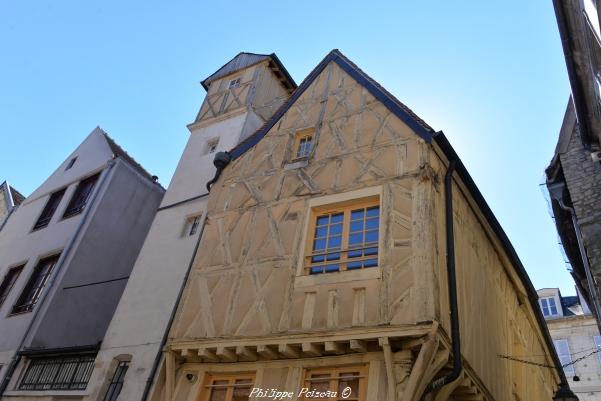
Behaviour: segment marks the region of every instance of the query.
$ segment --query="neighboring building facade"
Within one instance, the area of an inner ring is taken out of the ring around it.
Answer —
[[[0,186],[0,232],[5,224],[9,216],[18,205],[24,200],[24,196],[12,187],[11,187],[7,181],[4,181]]]
[[[536,363],[560,366],[538,305],[538,297],[505,234],[444,135],[434,130],[335,49],[315,68],[278,111],[260,129],[230,151],[231,160],[210,191],[199,247],[169,337],[150,400],[157,401],[220,401],[268,399],[271,389],[293,393],[286,400],[301,400],[312,395],[298,392],[303,388],[339,392],[333,399],[419,401],[427,388],[434,400],[550,401],[565,378],[561,370],[516,363],[498,356],[537,355]],[[454,335],[450,334],[452,320],[460,325],[463,366],[458,379],[438,390],[431,383],[450,372]],[[458,289],[458,309],[452,307],[448,291]],[[456,288],[448,275],[447,271],[457,273]]]
[[[571,88],[571,98],[565,118],[555,156],[547,172],[547,183],[553,199],[553,209],[558,230],[571,265],[576,282],[590,306],[599,321],[601,310],[599,285],[601,278],[601,41],[600,16],[597,0],[553,0]]]
[[[86,393],[87,383],[94,369],[94,360],[160,201],[165,190],[100,128],[96,128],[50,177],[20,204],[8,220],[0,235],[0,392],[2,400],[81,400]]]
[[[558,288],[548,288],[538,290],[540,306],[546,321],[558,355],[562,364],[567,366],[563,369],[570,382],[570,386],[572,390],[578,397],[580,401],[597,401],[601,399],[601,352],[592,353],[597,350],[601,350],[601,337],[595,320],[583,299],[579,296],[562,297]],[[576,358],[587,357],[575,363]]]
[[[546,184],[550,194],[551,206],[555,222],[565,254],[570,264],[571,273],[578,287],[595,315],[599,315],[599,285],[593,283],[601,283],[601,163],[592,160],[589,153],[582,144],[581,127],[578,123],[573,103],[570,100],[565,114],[554,156],[546,172]]]
[[[96,367],[89,384],[86,400],[140,400],[150,389],[152,376],[161,356],[161,348],[200,238],[207,207],[207,184],[215,174],[213,159],[218,151],[231,149],[257,130],[289,96],[296,85],[275,55],[240,53],[201,83],[208,93],[193,124],[189,124],[190,137],[173,177],[156,215],[96,360]],[[119,382],[117,389],[113,384],[115,377]]]

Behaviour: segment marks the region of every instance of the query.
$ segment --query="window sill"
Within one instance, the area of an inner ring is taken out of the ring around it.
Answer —
[[[356,281],[375,279],[381,279],[381,268],[377,267],[373,267],[364,269],[331,273],[325,273],[313,275],[304,275],[295,277],[294,287],[309,287],[318,285],[342,283]]]
[[[81,399],[89,394],[87,390],[12,390],[8,391],[5,391],[4,395],[8,396],[21,397],[54,397],[58,396],[62,398],[66,398]]]
[[[306,167],[308,164],[308,158],[302,158],[300,159],[296,159],[288,163],[284,166],[284,170],[289,170],[301,168]]]

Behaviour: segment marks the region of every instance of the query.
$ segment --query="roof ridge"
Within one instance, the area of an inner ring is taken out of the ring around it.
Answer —
[[[151,174],[139,163],[123,148],[105,131],[101,127],[97,127],[100,131],[104,137],[113,153],[116,157],[120,157],[126,162],[148,179],[154,181],[155,176]]]

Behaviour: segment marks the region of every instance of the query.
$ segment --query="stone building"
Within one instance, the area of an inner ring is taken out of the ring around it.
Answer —
[[[176,170],[158,210],[96,359],[96,368],[91,378],[85,400],[138,400],[147,397],[171,320],[197,248],[206,216],[207,200],[207,184],[214,176],[213,158],[217,152],[233,148],[259,128],[290,95],[296,85],[276,56],[247,53],[240,53],[201,83],[207,94],[193,123],[189,125],[190,137]]]
[[[167,340],[150,399],[154,401],[219,401],[268,399],[273,391],[285,392],[285,400],[315,398],[317,392],[331,400],[422,400],[477,400],[500,401],[551,400],[559,387],[568,384],[561,370],[518,363],[505,358],[530,353],[537,356],[536,363],[560,366],[538,305],[538,297],[506,235],[443,133],[437,132],[335,49],[324,58],[269,120],[227,153],[216,154],[219,165],[199,230],[203,233]],[[237,73],[231,73],[212,83],[221,87],[237,81]]]
[[[558,230],[576,282],[599,322],[601,307],[599,302],[601,271],[601,70],[601,31],[597,0],[553,0],[571,88],[571,98],[561,131],[555,156],[547,171],[547,181],[553,200],[553,210]]]
[[[94,360],[138,254],[164,192],[163,188],[101,129],[97,127],[78,147],[13,213],[0,233],[0,399],[5,400],[81,400],[86,393],[87,384],[94,369]]]
[[[576,296],[563,297],[558,288],[545,288],[538,291],[540,305],[561,363],[565,365],[564,372],[570,382],[570,387],[580,401],[598,401],[601,397],[601,352],[594,352],[601,349],[601,338],[596,322],[587,305],[580,295]]]
[[[570,100],[565,114],[554,156],[546,172],[546,184],[550,194],[552,212],[565,255],[569,262],[572,275],[579,289],[587,301],[593,313],[599,316],[599,285],[601,278],[601,163],[591,159],[590,154],[582,144],[581,131],[577,120],[573,102]]]
[[[24,196],[11,186],[10,186],[7,180],[0,185],[0,232],[4,226],[6,221],[15,208],[24,200]]]

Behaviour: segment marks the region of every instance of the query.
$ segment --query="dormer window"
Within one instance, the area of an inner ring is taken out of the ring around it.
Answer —
[[[554,297],[550,297],[546,298],[541,298],[540,301],[541,308],[544,316],[547,317],[559,316],[559,315],[555,299]]]
[[[240,87],[241,83],[241,78],[239,77],[234,79],[233,79],[229,81],[228,88],[229,89],[237,88]]]

